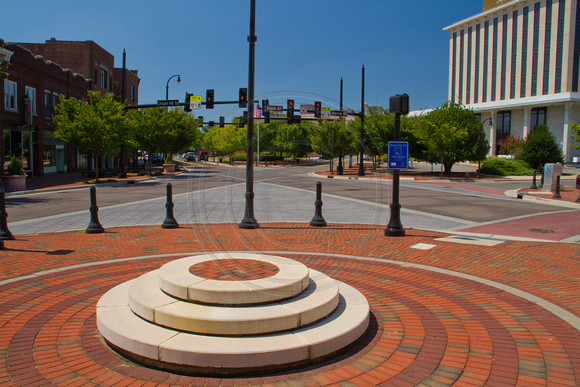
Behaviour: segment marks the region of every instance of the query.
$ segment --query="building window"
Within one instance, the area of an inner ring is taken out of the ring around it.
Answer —
[[[452,81],[451,100],[457,102],[456,97],[456,65],[457,51],[456,53],[457,47],[457,32],[454,32],[453,34],[452,47],[453,45],[452,60]]]
[[[493,36],[492,59],[492,70],[491,91],[491,101],[495,101],[496,97],[497,84],[497,72],[498,50],[498,18],[496,17],[493,21],[493,29],[494,27]]]
[[[578,0],[576,10],[576,24],[574,45],[573,62],[572,92],[578,92],[579,88],[580,68],[580,0]]]
[[[496,135],[496,154],[499,154],[499,145],[497,145],[497,141],[498,142],[506,138],[510,135],[511,117],[511,111],[504,111],[502,112],[498,112],[497,114]]]
[[[45,91],[44,98],[44,99],[45,118],[49,120],[51,115],[50,106],[50,93],[49,91]]]
[[[478,103],[479,99],[478,100],[479,90],[480,58],[479,59],[480,51],[480,24],[476,24],[476,34],[475,57],[475,73],[474,80],[475,78],[474,91],[474,103]]]
[[[537,91],[537,84],[538,62],[539,40],[539,32],[540,10],[540,1],[534,5],[534,14],[533,37],[533,42],[532,65],[532,76],[531,95],[536,97]]]
[[[546,123],[547,108],[546,107],[542,107],[540,108],[533,108],[531,112],[530,132],[531,131],[532,131],[539,125],[545,125]]]
[[[36,103],[36,90],[37,89],[26,86],[25,89],[25,93],[28,97],[30,105],[31,114],[35,115],[37,114]]]
[[[43,148],[43,166],[46,167],[52,167],[56,166],[56,146],[54,145],[44,145]]]
[[[563,36],[564,32],[565,14],[565,0],[559,0],[558,15],[557,38],[556,62],[555,77],[555,93],[561,93],[562,76]]]
[[[131,101],[134,102],[135,100],[135,89],[134,85],[131,85],[130,92],[131,97]]]
[[[506,92],[506,87],[507,65],[507,47],[508,25],[508,15],[504,13],[502,23],[502,48],[501,69],[500,100],[505,100]]]
[[[460,53],[459,58],[460,62],[459,67],[459,80],[458,84],[459,88],[459,93],[458,102],[463,105],[463,89],[464,79],[463,81],[464,69],[464,30],[461,30],[460,35]]]
[[[108,73],[105,69],[101,68],[100,71],[100,87],[103,89],[107,89],[108,79]]]
[[[518,23],[518,12],[519,11],[515,10],[512,15],[512,40],[511,63],[510,86],[510,98],[513,99],[515,98],[516,72],[517,58],[517,37]]]
[[[468,42],[467,63],[466,86],[466,104],[471,103],[471,82],[472,52],[472,34],[473,30],[471,26],[468,29],[468,38],[467,36]]]
[[[4,94],[5,110],[17,111],[18,106],[17,105],[17,85],[15,82],[4,80]]]
[[[529,11],[529,7],[524,7],[523,12],[522,38],[522,52],[521,75],[520,98],[526,97],[526,91],[527,69],[527,59],[528,37],[528,33]]]
[[[484,25],[484,47],[483,70],[483,89],[482,102],[487,102],[487,93],[488,73],[489,51],[489,21],[486,21]]]
[[[546,24],[545,29],[544,60],[543,79],[543,83],[542,94],[548,94],[549,90],[550,66],[550,59],[551,37],[552,15],[552,0],[546,0]]]
[[[59,100],[59,95],[56,93],[54,93],[53,96],[53,114],[56,114],[56,107],[58,106]]]

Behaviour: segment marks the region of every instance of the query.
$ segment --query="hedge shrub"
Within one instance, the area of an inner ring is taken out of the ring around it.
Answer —
[[[491,157],[483,161],[481,168],[481,173],[491,175],[510,176],[533,175],[534,171],[524,160]]]

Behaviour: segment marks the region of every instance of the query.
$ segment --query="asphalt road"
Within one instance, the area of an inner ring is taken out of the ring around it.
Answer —
[[[502,195],[504,190],[514,186],[514,183],[505,183],[481,182],[446,184],[411,182],[403,182],[401,184],[400,199],[403,209],[428,214],[459,219],[471,222],[489,222],[517,217],[561,211],[561,208],[543,204],[525,202]],[[98,204],[100,208],[165,197],[166,183],[170,182],[173,187],[173,194],[177,195],[198,192],[212,192],[216,189],[231,190],[235,186],[237,191],[245,192],[245,167],[232,167],[193,163],[187,165],[187,172],[170,178],[161,178],[124,186],[98,186]],[[254,180],[256,184],[267,184],[281,189],[280,198],[287,194],[291,198],[296,191],[311,192],[313,201],[317,181],[322,181],[324,194],[388,207],[391,201],[392,186],[390,181],[368,181],[361,179],[332,179],[309,176],[310,172],[327,168],[327,166],[301,166],[288,168],[260,167],[254,168]],[[79,211],[87,211],[89,204],[88,187],[80,189],[32,193],[7,198],[7,210],[10,222],[15,222],[59,215]],[[260,203],[257,199],[254,207],[259,207]],[[528,183],[515,183],[525,187]]]

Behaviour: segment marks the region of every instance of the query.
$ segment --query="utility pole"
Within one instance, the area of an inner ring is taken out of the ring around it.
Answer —
[[[253,203],[254,199],[253,182],[253,164],[254,142],[254,90],[255,68],[255,44],[257,40],[255,33],[255,18],[256,0],[251,0],[250,25],[250,34],[248,38],[249,46],[249,64],[248,87],[248,112],[247,135],[246,179],[245,208],[245,214],[243,219],[238,228],[249,229],[255,229],[260,227],[254,216],[254,212]]]

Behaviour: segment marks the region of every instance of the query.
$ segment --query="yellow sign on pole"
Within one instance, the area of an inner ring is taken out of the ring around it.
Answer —
[[[190,109],[199,109],[201,108],[202,96],[199,96],[193,95],[191,96],[190,97]]]

